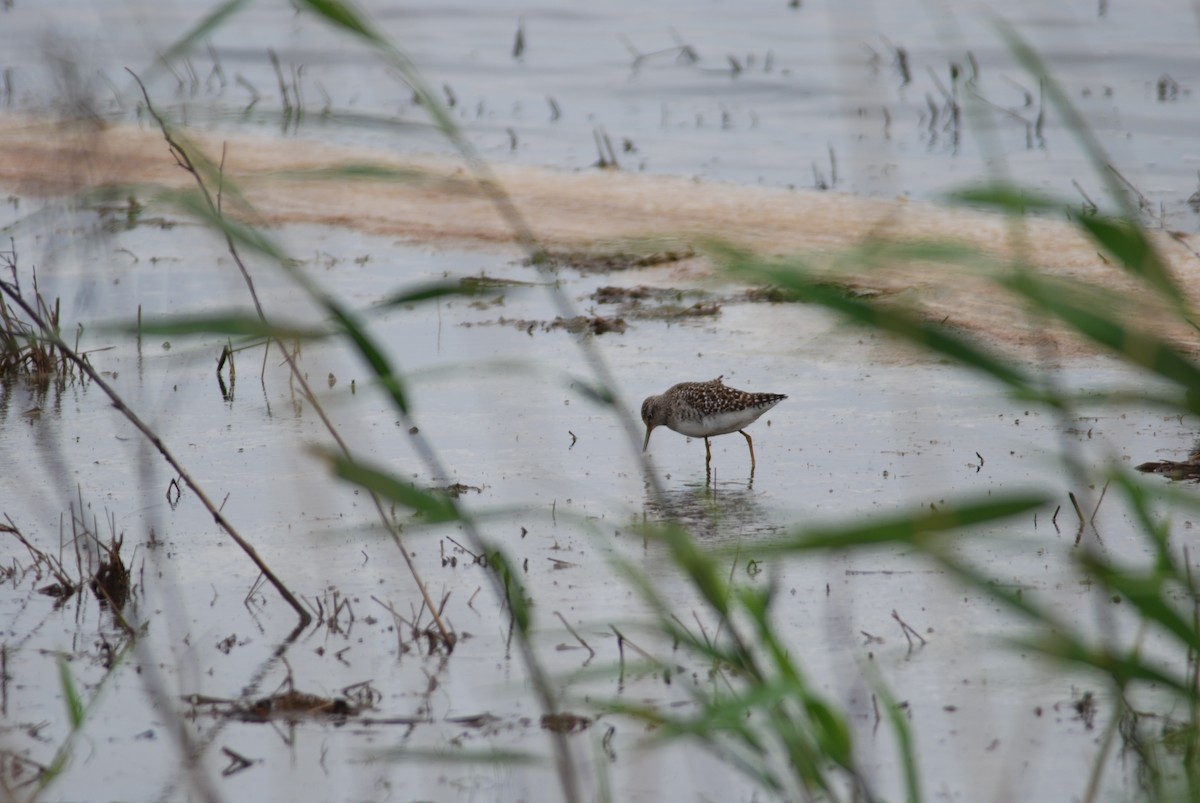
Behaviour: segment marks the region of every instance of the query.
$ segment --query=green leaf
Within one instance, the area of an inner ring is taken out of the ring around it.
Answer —
[[[65,658],[60,657],[58,661],[60,684],[67,710],[69,721],[72,729],[76,730],[83,725],[85,718],[85,708],[71,675],[68,664]]]
[[[1083,295],[1087,288],[1053,280],[1023,271],[1001,279],[1000,283],[1028,299],[1041,309],[1055,316],[1084,336],[1109,349],[1119,356],[1191,391],[1200,391],[1200,367],[1164,340],[1150,333],[1129,328],[1121,322],[1116,314],[1109,315],[1104,313],[1094,294]],[[1200,402],[1196,402],[1195,411],[1200,411]]]
[[[508,603],[513,616],[514,624],[520,633],[527,634],[531,626],[531,613],[523,585],[520,580],[520,576],[516,571],[508,557],[501,549],[496,549],[491,556],[493,565],[498,565]]]
[[[147,335],[179,336],[186,335],[219,335],[231,337],[268,338],[281,340],[308,339],[317,339],[329,337],[331,333],[325,330],[265,322],[254,314],[217,314],[213,315],[192,315],[174,316],[148,321],[123,323],[110,328],[117,331]]]
[[[209,205],[202,194],[195,190],[162,193],[160,197],[171,202],[206,225],[226,235],[234,244],[282,263],[287,257],[283,250],[270,238],[257,228],[246,224],[218,212]]]
[[[665,543],[670,550],[675,565],[685,572],[696,589],[701,593],[712,608],[723,616],[727,616],[729,612],[729,598],[728,589],[723,576],[724,568],[718,564],[715,558],[700,549],[687,531],[677,523],[642,528],[642,532],[649,538],[654,538]]]
[[[1003,360],[966,340],[947,331],[940,325],[924,320],[916,313],[880,305],[867,299],[857,298],[817,277],[807,269],[797,264],[776,265],[743,256],[730,259],[727,265],[730,272],[792,291],[799,299],[834,310],[853,322],[890,334],[947,357],[962,365],[992,376],[1026,397],[1053,404],[1052,400],[1035,388],[1029,376],[1014,363]]]
[[[1078,219],[1079,226],[1086,231],[1129,272],[1144,278],[1169,298],[1180,298],[1180,293],[1168,270],[1142,227],[1132,221],[1108,219],[1090,215]]]
[[[918,544],[928,535],[952,531],[1025,513],[1047,504],[1050,498],[1045,495],[1028,493],[1001,497],[992,496],[977,501],[960,500],[944,505],[934,510],[922,510],[866,523],[855,523],[839,527],[806,527],[782,538],[756,546],[756,553],[772,553],[837,549],[856,546],[869,546],[887,543]]]
[[[1102,648],[1090,648],[1066,631],[1061,630],[1034,637],[1011,641],[1016,647],[1033,650],[1053,659],[1079,664],[1093,668],[1112,678],[1118,688],[1125,688],[1135,680],[1159,686],[1186,697],[1194,697],[1195,690],[1190,680],[1171,676],[1161,670],[1142,661],[1135,654],[1128,657],[1116,654]]]
[[[599,384],[593,383],[577,378],[572,378],[570,386],[577,391],[585,398],[601,406],[612,406],[615,402],[615,396],[611,389]]]
[[[293,0],[300,8],[306,8],[334,25],[364,38],[377,45],[385,44],[383,38],[373,30],[352,6],[339,0]]]
[[[1080,559],[1085,569],[1109,589],[1120,594],[1136,607],[1144,618],[1157,623],[1177,638],[1186,650],[1195,650],[1200,647],[1200,638],[1188,618],[1183,616],[1169,604],[1168,599],[1171,592],[1165,575],[1155,572],[1144,574],[1136,574],[1128,570],[1114,567],[1084,552]]]
[[[274,177],[301,181],[324,180],[394,180],[410,182],[426,182],[441,178],[426,171],[377,163],[344,163],[326,167],[298,170],[287,170],[270,173]]]
[[[1017,214],[1035,211],[1042,212],[1063,210],[1067,208],[1065,204],[1052,198],[1014,184],[995,182],[984,186],[963,188],[950,193],[948,197],[951,201],[994,208],[999,211]]]
[[[218,5],[206,16],[199,21],[191,30],[169,47],[167,51],[160,57],[159,62],[165,64],[172,62],[192,49],[198,42],[202,41],[234,14],[248,4],[250,0],[229,0]]]
[[[461,515],[453,501],[443,493],[423,489],[399,479],[387,472],[347,458],[339,453],[325,450],[318,450],[323,457],[328,460],[335,474],[341,478],[364,488],[384,498],[413,510],[429,523],[447,522],[461,520]]]
[[[814,726],[818,744],[822,752],[841,766],[848,768],[853,767],[853,744],[850,729],[840,714],[822,701],[810,696],[805,701],[805,709]]]
[[[918,771],[912,733],[908,720],[881,676],[876,664],[872,661],[861,661],[860,665],[868,683],[881,702],[895,736],[904,772],[907,803],[919,803],[922,799],[920,787],[920,775]]]
[[[481,294],[485,291],[478,282],[465,282],[461,280],[444,280],[430,283],[414,288],[396,293],[377,304],[375,308],[384,308],[402,306],[449,296],[473,297]]]

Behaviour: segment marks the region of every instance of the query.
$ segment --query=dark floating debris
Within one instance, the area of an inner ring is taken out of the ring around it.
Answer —
[[[457,498],[469,492],[482,493],[482,487],[472,486],[460,483],[454,483],[442,489],[444,493],[453,498]]]
[[[719,315],[721,308],[719,303],[707,300],[707,294],[699,291],[684,291],[672,288],[659,288],[644,286],[628,287],[606,286],[597,289],[589,298],[597,304],[619,304],[621,316],[640,319],[675,320],[684,318],[709,317]],[[689,305],[688,299],[698,299]]]
[[[580,315],[569,318],[556,317],[553,321],[542,321],[522,319],[499,318],[492,321],[466,322],[459,325],[469,328],[474,326],[493,325],[512,326],[531,335],[536,331],[548,332],[561,329],[574,333],[590,333],[594,335],[600,335],[612,332],[623,334],[628,326],[622,318],[607,318],[600,316],[590,316]]]
[[[540,719],[541,728],[559,734],[565,734],[581,732],[587,729],[593,721],[588,718],[567,712],[561,712],[554,714],[544,714]]]
[[[672,263],[695,257],[695,250],[685,245],[678,249],[672,248],[639,252],[618,250],[614,251],[573,251],[545,252],[543,259],[555,268],[568,267],[584,273],[607,273]]]

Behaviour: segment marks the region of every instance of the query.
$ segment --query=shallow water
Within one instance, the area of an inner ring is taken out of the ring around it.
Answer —
[[[542,751],[537,716],[483,571],[453,543],[465,541],[452,527],[404,536],[436,598],[450,594],[444,615],[464,639],[450,658],[426,657],[381,603],[411,618],[416,597],[392,544],[380,535],[365,497],[331,479],[306,444],[327,442],[313,413],[289,391],[285,370],[272,358],[260,384],[260,349],[239,355],[233,398],[223,397],[214,372],[218,341],[142,341],[96,334],[116,347],[95,356],[122,395],[148,418],[287,584],[315,606],[350,598],[355,622],[310,630],[286,654],[297,688],[325,696],[367,679],[382,694],[369,718],[429,716],[421,725],[248,725],[205,716],[185,720],[196,738],[215,740],[204,761],[212,778],[226,764],[218,745],[263,762],[218,784],[221,795],[243,797],[303,788],[342,798],[392,793],[538,800],[558,798],[549,769],[432,766],[371,760],[375,750],[461,747]],[[752,559],[756,543],[797,526],[941,501],[956,493],[1040,486],[1063,498],[1069,486],[1052,454],[1065,423],[1002,399],[985,383],[946,366],[896,358],[896,351],[803,305],[726,304],[718,318],[697,323],[637,322],[627,333],[596,338],[629,399],[658,390],[679,362],[694,360],[693,373],[791,397],[753,427],[759,466],[751,484],[741,438],[714,439],[715,484],[705,486],[701,443],[657,431],[650,451],[670,504],[705,545],[735,545]],[[383,315],[373,329],[409,373],[416,421],[450,468],[449,477],[429,477],[357,361],[339,348],[306,344],[303,364],[355,452],[422,483],[474,485],[461,501],[485,515],[485,530],[518,563],[535,602],[541,658],[564,679],[588,658],[554,616],[560,612],[597,652],[596,665],[617,661],[611,625],[635,629],[642,603],[615,581],[605,556],[619,554],[649,572],[674,609],[688,613],[697,603],[656,546],[645,544],[633,524],[662,510],[644,485],[612,414],[588,402],[569,382],[580,373],[574,336],[494,324],[497,316],[545,320],[553,312],[541,287],[505,292],[502,307],[446,302]],[[93,746],[54,787],[63,797],[85,796],[98,780],[134,798],[181,794],[168,723],[151,708],[135,665],[157,664],[171,702],[187,694],[232,698],[270,695],[288,671],[269,657],[295,618],[265,586],[242,605],[257,573],[186,492],[177,508],[166,503],[168,475],[91,385],[37,398],[19,386],[4,393],[2,461],[13,469],[4,511],[44,548],[55,548],[59,515],[80,493],[104,537],[110,515],[129,543],[142,543],[152,526],[161,546],[136,550],[137,615],[150,624],[144,650],[107,688],[88,732]],[[893,548],[802,562],[766,561],[763,575],[738,572],[740,583],[774,582],[783,594],[778,621],[816,684],[850,711],[869,777],[885,789],[895,781],[889,735],[876,730],[869,692],[856,677],[858,661],[876,661],[911,712],[925,771],[951,789],[969,789],[977,777],[1023,761],[1042,768],[1010,786],[1012,796],[1072,789],[1095,737],[1069,708],[1079,689],[1037,662],[997,645],[995,637],[1016,627],[1009,616]],[[80,684],[97,681],[96,634],[116,637],[94,600],[74,601],[58,612],[25,581],[8,589],[12,722],[62,722],[54,656],[64,651]],[[528,269],[507,258],[444,249],[433,253],[302,227],[279,233],[299,253],[330,254],[338,264],[311,268],[338,295],[364,307],[403,284],[445,274],[530,278]],[[64,276],[80,307],[131,316],[126,287],[144,288],[144,314],[201,308],[230,289],[206,260],[190,260],[200,233],[187,227],[166,232],[138,228],[108,243],[149,255],[111,282]],[[643,754],[640,729],[604,716],[573,741],[588,772],[605,772],[628,799],[749,796],[743,780],[687,749]],[[1043,517],[982,533],[962,549],[1000,581],[1045,594],[1053,608],[1086,610],[1097,601],[1062,561],[1075,534],[1065,511],[1060,532]],[[1072,437],[1091,461],[1109,448],[1131,460],[1175,454],[1190,429],[1174,417],[1102,414],[1079,423]],[[574,693],[682,704],[683,686],[653,674],[573,683]],[[1110,548],[1139,556],[1120,505],[1108,502],[1096,524]],[[1062,376],[1080,387],[1121,381],[1121,371],[1096,363],[1072,365]],[[635,275],[582,277],[565,270],[560,278],[581,306],[597,283],[637,283]],[[889,617],[894,609],[928,636],[929,646],[912,653]],[[594,766],[596,746],[611,723],[615,757]],[[266,274],[259,287],[285,310],[289,292]],[[1063,745],[1052,770],[1036,761],[1043,740]],[[152,753],[159,769],[133,776],[120,768],[143,764]],[[456,723],[484,712],[497,719],[481,726]],[[704,670],[678,656],[683,677]]]
[[[1175,230],[1196,231],[1196,214],[1185,201],[1197,188],[1198,155],[1193,145],[1196,19],[1186,6],[1171,2],[985,6],[963,3],[817,3],[790,4],[658,3],[649,8],[617,2],[581,9],[568,5],[523,8],[497,3],[410,8],[364,3],[381,31],[407,49],[434,89],[455,100],[453,113],[488,159],[583,169],[598,161],[594,130],[607,131],[624,168],[772,186],[812,187],[822,182],[861,196],[932,198],[997,170],[1074,203],[1084,202],[1072,179],[1098,204],[1112,203],[1058,114],[1047,109],[1038,137],[1039,87],[1009,54],[994,29],[997,15],[1029,40],[1092,126],[1113,163],[1145,198],[1149,212]],[[329,142],[411,150],[445,148],[408,92],[376,58],[304,14],[292,16],[268,5],[254,6],[211,37],[212,51],[198,52],[173,76],[150,68],[155,55],[196,23],[192,3],[121,4],[120,11],[64,1],[52,8],[23,2],[4,12],[12,90],[4,97],[10,108],[61,108],[67,99],[105,115],[129,113],[133,102],[125,67],[145,74],[163,106],[171,97],[193,123],[230,130],[254,129]],[[265,52],[277,51],[287,85],[300,87],[293,106],[306,112],[301,120],[283,117],[279,80]],[[953,94],[984,128],[950,125],[946,94]],[[700,61],[681,61],[669,50],[689,46]],[[525,31],[522,55],[512,57],[519,21]],[[907,80],[896,53],[907,53]],[[951,63],[964,78],[952,86]]]
[[[1076,521],[1065,494],[1076,491],[1111,554],[1146,560],[1126,507],[1074,484],[1055,454],[1068,448],[1089,465],[1179,456],[1193,432],[1189,421],[1147,410],[1101,411],[1069,422],[1003,397],[980,378],[907,352],[806,305],[724,302],[719,315],[678,322],[630,319],[628,331],[593,339],[616,377],[623,410],[676,381],[724,376],[729,385],[790,395],[752,429],[759,466],[752,479],[742,438],[714,439],[715,481],[706,484],[702,444],[660,429],[651,441],[651,462],[667,493],[656,500],[619,421],[574,384],[589,376],[573,334],[500,322],[553,320],[545,288],[531,285],[474,304],[462,298],[371,315],[371,330],[409,380],[415,422],[448,468],[436,477],[420,462],[411,437],[357,358],[340,345],[305,343],[301,364],[356,454],[424,485],[471,485],[462,498],[518,566],[534,604],[536,650],[577,714],[608,697],[686,708],[687,686],[715,683],[706,666],[639,629],[645,608],[610,567],[615,556],[646,570],[687,625],[716,629],[657,543],[645,543],[636,526],[670,508],[704,545],[738,548],[735,583],[778,588],[777,624],[817,688],[848,711],[865,777],[886,797],[901,794],[892,734],[879,726],[861,665],[874,662],[909,713],[927,791],[960,799],[1060,798],[1080,794],[1110,702],[1093,730],[1072,707],[1092,685],[999,642],[1021,627],[989,598],[960,587],[911,554],[892,548],[749,566],[757,545],[800,526],[938,503],[957,495],[1039,488],[1064,502],[1055,524],[1047,510],[953,543],[1001,584],[1022,588],[1085,629],[1124,633],[1132,620],[1070,568]],[[247,306],[245,290],[219,239],[191,225],[111,227],[89,209],[22,196],[2,212],[25,269],[36,266],[43,294],[63,298],[63,321],[87,323],[82,342],[105,378],[158,432],[293,592],[324,611],[348,598],[335,623],[312,627],[278,660],[274,654],[296,619],[188,491],[170,502],[170,473],[90,383],[42,393],[21,384],[0,388],[3,511],[39,548],[75,561],[60,535],[73,504],[101,537],[123,532],[138,594],[129,613],[149,630],[101,691],[106,644],[123,643],[109,615],[86,593],[59,609],[35,590],[47,580],[19,574],[3,586],[5,769],[14,780],[13,754],[47,765],[68,729],[56,663],[61,656],[86,697],[101,692],[52,795],[63,799],[188,797],[174,728],[207,745],[199,774],[223,798],[556,800],[560,795],[524,666],[508,640],[508,621],[458,527],[420,528],[401,510],[406,547],[461,641],[451,656],[433,654],[386,610],[418,619],[419,595],[365,495],[334,479],[310,448],[330,440],[275,353],[239,352],[236,385],[223,389],[215,372],[221,340],[126,336],[103,323]],[[592,127],[634,140],[626,168],[780,186],[807,184],[834,145],[843,189],[866,195],[932,195],[979,173],[981,145],[923,131],[920,114],[935,71],[961,54],[941,17],[896,4],[841,17],[816,2],[792,12],[782,3],[749,11],[730,4],[513,10],[483,5],[420,12],[371,7],[437,83],[451,84],[469,134],[488,158],[583,169],[593,162]],[[1196,34],[1176,12],[1078,4],[1053,15],[1009,9],[1089,112],[1129,175],[1177,227],[1191,231],[1188,63]],[[420,119],[385,71],[306,19],[261,6],[212,41],[227,74],[241,73],[266,96],[248,115],[233,85],[178,94],[176,111],[225,131],[282,129],[266,47],[306,72],[306,97],[316,108],[319,82],[339,110]],[[561,284],[580,310],[609,313],[589,296],[600,285],[689,284],[663,267],[610,275],[537,275],[512,253],[420,246],[335,227],[286,226],[274,233],[320,284],[358,310],[429,279],[476,275]],[[617,800],[757,799],[750,783],[693,745],[647,750],[643,727],[609,714],[569,740],[589,789],[606,776]],[[0,17],[15,39],[15,107],[48,106],[39,32],[76,44],[84,74],[107,73],[177,37],[195,12],[185,5],[48,17],[20,0]],[[367,680],[379,695],[360,718],[248,724],[189,706],[190,695],[242,700],[270,696],[290,673],[298,690],[330,697]],[[1066,196],[1083,167],[1057,121],[1047,122],[1045,149],[1024,150],[1025,129],[999,127],[999,147],[1018,173]],[[281,135],[345,145],[438,148],[434,136],[310,116]],[[1038,365],[1072,390],[1144,383],[1100,359]],[[614,626],[677,670],[572,678],[572,673],[619,662]],[[312,322],[312,307],[277,271],[252,265],[273,316]],[[956,14],[987,83],[1011,62],[976,15]],[[538,765],[432,762],[419,751],[516,749],[540,756]],[[671,28],[704,56],[696,66],[656,58],[634,72],[618,32],[646,51],[673,44]],[[902,90],[880,35],[909,48],[915,83]],[[1152,84],[1168,72],[1184,85],[1180,97],[1159,103]],[[890,614],[895,611],[929,640],[912,650]],[[517,16],[524,17],[528,48],[521,61],[510,54]],[[256,762],[226,778],[224,747]],[[1135,781],[1114,763],[1109,788],[1128,793]],[[561,614],[598,654],[592,661],[554,614]],[[110,110],[102,79],[92,78],[99,108]],[[1190,510],[1177,510],[1172,526],[1190,531]],[[28,566],[28,555],[9,541],[4,554]],[[550,122],[547,94],[564,110]],[[726,53],[747,67],[734,77]]]

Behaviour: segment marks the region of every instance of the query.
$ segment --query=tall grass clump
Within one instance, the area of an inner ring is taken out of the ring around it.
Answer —
[[[41,387],[48,387],[51,380],[68,380],[75,376],[75,367],[38,323],[10,303],[8,298],[0,295],[0,380],[20,378],[28,380]],[[51,305],[37,287],[36,272],[32,272],[32,302],[40,312],[40,320],[45,322],[55,337],[59,334],[61,307],[57,298]],[[12,286],[19,290],[21,285],[16,244],[12,239],[8,251],[0,251],[0,275],[7,275]]]

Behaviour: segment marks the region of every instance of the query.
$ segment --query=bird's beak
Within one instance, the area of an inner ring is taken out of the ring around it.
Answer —
[[[643,453],[647,450],[650,437],[653,428],[648,426],[646,432],[643,448]]]

